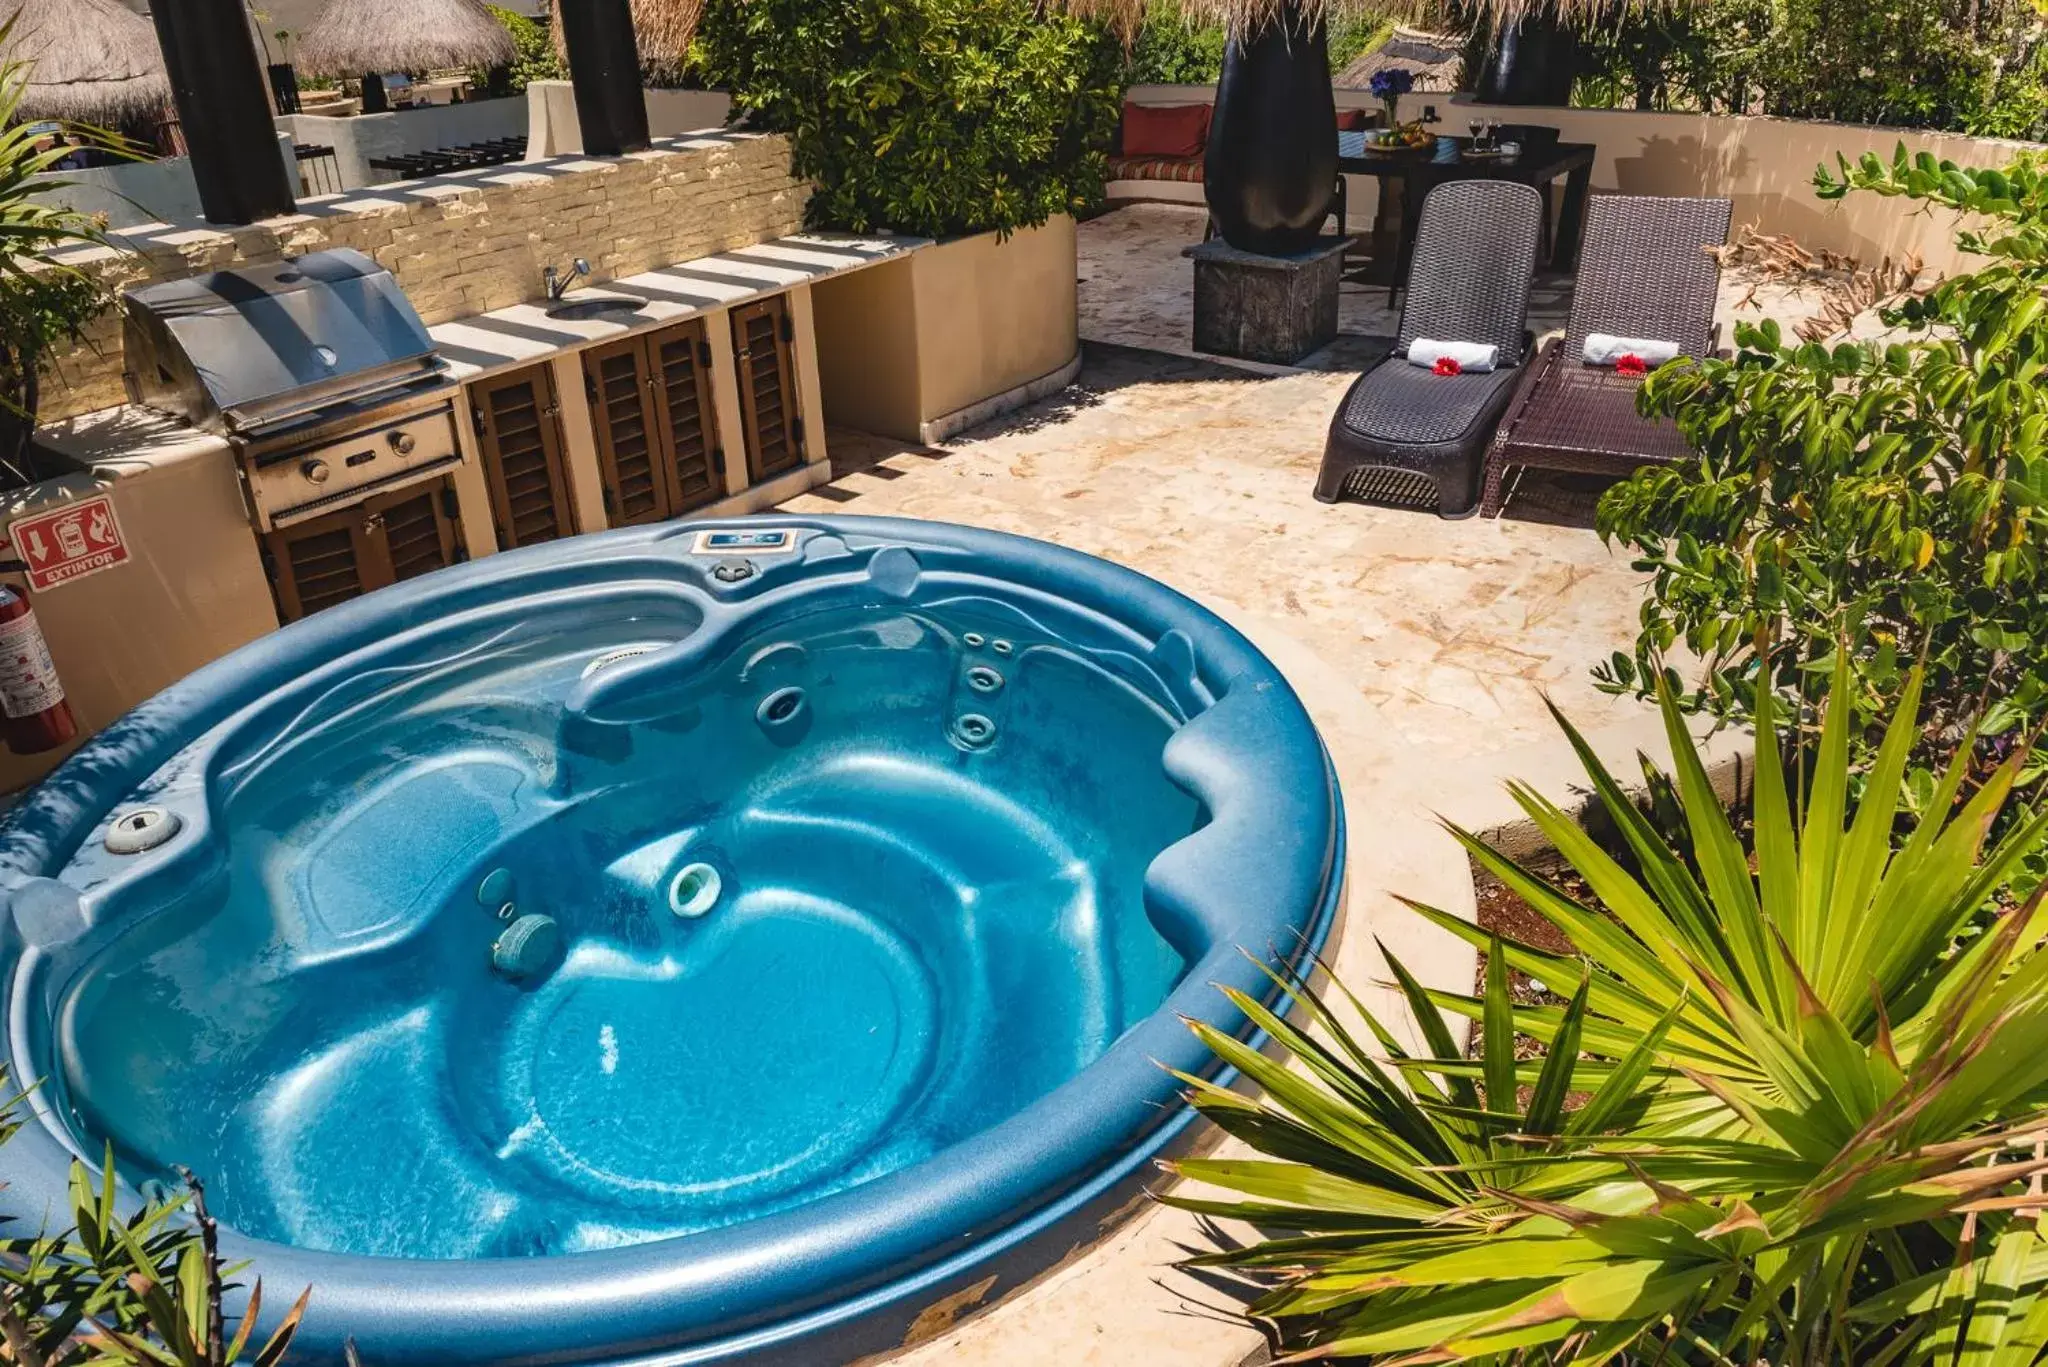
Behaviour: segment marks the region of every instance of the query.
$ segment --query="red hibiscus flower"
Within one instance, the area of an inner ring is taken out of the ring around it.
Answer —
[[[1641,357],[1633,353],[1627,353],[1618,358],[1615,364],[1616,373],[1623,376],[1640,377],[1646,375],[1648,367]]]
[[[1456,358],[1448,355],[1439,357],[1433,364],[1433,373],[1438,376],[1456,376],[1462,374],[1462,366]]]

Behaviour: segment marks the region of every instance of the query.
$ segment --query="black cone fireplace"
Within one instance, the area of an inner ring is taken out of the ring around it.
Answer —
[[[1205,194],[1222,239],[1242,251],[1268,255],[1292,254],[1315,247],[1334,199],[1337,173],[1335,109],[1325,24],[1320,16],[1308,18],[1292,3],[1254,32],[1234,32],[1226,48],[1205,159]]]

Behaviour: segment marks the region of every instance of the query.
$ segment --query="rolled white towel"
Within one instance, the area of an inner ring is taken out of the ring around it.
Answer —
[[[1624,356],[1633,354],[1648,367],[1654,368],[1675,359],[1679,353],[1678,343],[1659,339],[1631,338],[1593,332],[1586,337],[1583,348],[1583,359],[1586,364],[1596,366],[1613,366]]]
[[[1416,338],[1408,348],[1407,359],[1410,364],[1432,369],[1441,358],[1448,357],[1457,362],[1462,373],[1487,373],[1496,370],[1498,351],[1495,345],[1421,338]]]

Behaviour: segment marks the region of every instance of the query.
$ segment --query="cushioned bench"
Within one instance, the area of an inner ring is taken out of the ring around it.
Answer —
[[[1209,104],[1146,105],[1126,101],[1120,122],[1117,145],[1109,160],[1108,180],[1197,185],[1203,182],[1205,150],[1211,112]]]
[[[1116,147],[1108,161],[1108,179],[1113,185],[1118,182],[1160,185],[1201,185],[1204,181],[1205,150],[1212,110],[1209,104],[1149,105],[1126,101],[1121,118]],[[1338,110],[1337,124],[1340,130],[1355,131],[1378,126],[1382,119],[1372,111],[1354,108]],[[1135,197],[1128,188],[1121,197]]]

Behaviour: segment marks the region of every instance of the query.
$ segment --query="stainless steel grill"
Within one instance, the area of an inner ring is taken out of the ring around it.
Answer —
[[[271,264],[147,286],[125,293],[125,349],[130,397],[228,437],[239,454],[253,518],[262,531],[290,525],[369,496],[435,477],[462,461],[455,425],[456,384],[449,379],[421,320],[389,273],[358,251],[338,249]]]

